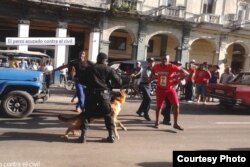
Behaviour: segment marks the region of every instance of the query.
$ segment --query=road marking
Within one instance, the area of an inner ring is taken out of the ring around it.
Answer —
[[[250,124],[250,122],[216,122],[216,124],[223,125],[245,125]]]

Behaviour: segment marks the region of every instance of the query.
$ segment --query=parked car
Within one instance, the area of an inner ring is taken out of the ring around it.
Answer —
[[[250,106],[250,72],[241,72],[243,73],[239,73],[231,82],[227,84],[223,84],[219,83],[220,84],[209,84],[207,88],[206,95],[209,97],[211,97],[219,99],[221,104],[225,106],[229,106],[231,107],[235,105],[239,105]]]

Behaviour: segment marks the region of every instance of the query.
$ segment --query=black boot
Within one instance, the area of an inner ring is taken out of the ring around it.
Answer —
[[[151,120],[148,114],[144,114],[144,118],[148,121],[152,121]]]
[[[113,135],[113,131],[111,130],[108,132],[109,134],[107,138],[107,142],[110,143],[114,143],[115,141],[115,136]]]
[[[165,116],[162,123],[165,125],[171,125],[170,119],[169,118]]]
[[[81,136],[79,138],[79,142],[82,143],[86,143],[86,131],[85,130],[81,130]]]
[[[86,132],[88,124],[88,120],[86,119],[84,119],[84,116],[81,120],[81,124],[80,128],[81,132],[81,136],[79,138],[79,142],[82,143],[86,143]]]

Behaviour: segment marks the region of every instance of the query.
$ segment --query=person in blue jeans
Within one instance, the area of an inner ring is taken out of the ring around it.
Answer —
[[[86,51],[83,50],[79,52],[79,58],[75,60],[70,61],[70,63],[57,68],[56,70],[60,70],[64,68],[69,67],[70,70],[71,68],[71,77],[72,75],[75,79],[76,94],[78,99],[78,101],[76,104],[76,112],[80,112],[84,110],[85,98],[85,94],[86,84],[87,80],[86,73],[87,68],[93,65],[94,65],[94,63],[86,59]]]

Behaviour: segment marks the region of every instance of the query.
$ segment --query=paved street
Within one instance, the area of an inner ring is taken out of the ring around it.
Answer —
[[[186,129],[183,131],[174,130],[171,126],[161,125],[159,129],[153,128],[155,118],[154,114],[155,102],[154,102],[150,111],[152,122],[146,122],[143,117],[138,117],[135,113],[140,103],[139,99],[127,99],[126,103],[123,107],[121,114],[119,118],[129,130],[123,131],[119,129],[120,139],[113,144],[103,143],[102,139],[108,135],[102,120],[99,120],[90,125],[87,135],[87,144],[79,144],[74,137],[69,140],[65,140],[62,136],[68,126],[57,119],[58,114],[73,114],[74,105],[70,102],[73,92],[63,90],[62,88],[52,87],[51,96],[48,102],[37,104],[35,111],[30,117],[23,119],[18,119],[0,118],[0,167],[8,165],[14,167],[18,166],[47,167],[101,167],[105,166],[120,167],[172,167],[172,150],[250,150],[250,113],[249,109],[239,107],[226,109],[214,103],[210,103],[206,105],[182,103],[179,123]]]

